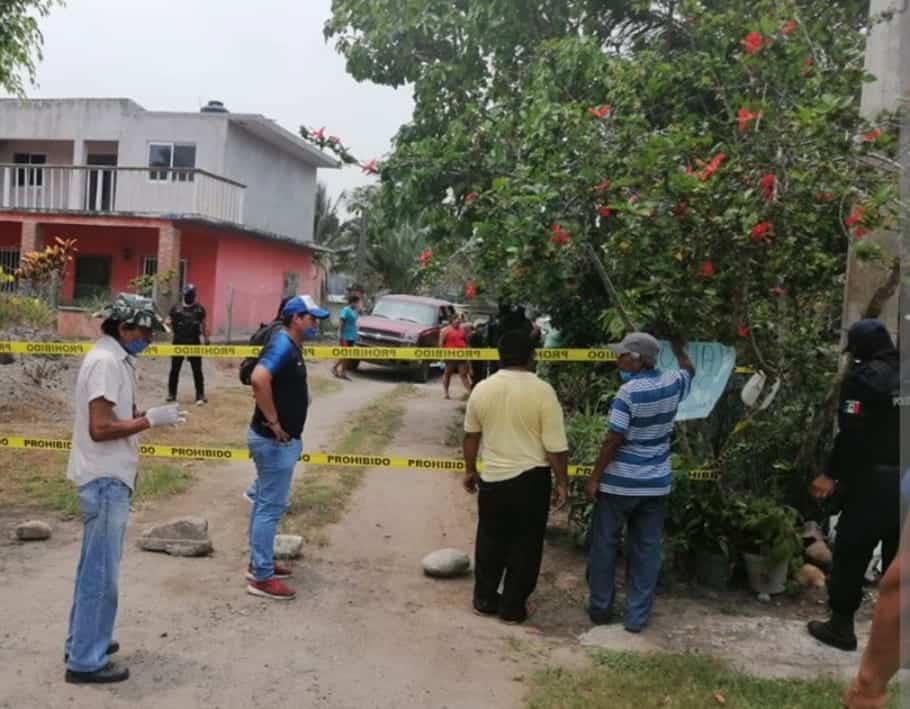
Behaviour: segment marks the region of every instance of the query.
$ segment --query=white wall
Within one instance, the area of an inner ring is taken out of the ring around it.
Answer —
[[[254,228],[289,236],[300,241],[312,241],[315,205],[316,169],[293,158],[243,129],[234,125],[228,127],[225,175],[247,185],[244,206],[244,222]]]

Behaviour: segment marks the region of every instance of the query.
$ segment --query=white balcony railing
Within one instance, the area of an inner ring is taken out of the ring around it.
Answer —
[[[199,169],[152,169],[145,167],[25,165],[17,164],[0,164],[0,209],[71,212],[200,216],[239,224],[243,224],[244,185]]]

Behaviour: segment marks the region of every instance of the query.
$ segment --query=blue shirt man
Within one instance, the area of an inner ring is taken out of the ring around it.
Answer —
[[[658,341],[648,333],[635,332],[608,347],[618,356],[617,364],[623,382],[612,404],[607,437],[586,486],[586,493],[596,502],[592,524],[589,570],[590,591],[589,616],[595,624],[609,623],[613,611],[616,558],[623,528],[628,524],[629,535],[624,622],[627,632],[639,633],[649,620],[660,564],[660,551],[667,499],[671,488],[670,447],[673,424],[679,404],[689,395],[695,370],[681,342],[673,341],[673,351],[682,368],[678,371],[659,371],[655,367],[660,347]]]

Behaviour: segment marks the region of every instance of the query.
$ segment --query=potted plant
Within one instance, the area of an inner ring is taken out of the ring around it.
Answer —
[[[715,494],[693,495],[687,500],[684,511],[685,536],[694,556],[696,580],[702,585],[717,590],[724,590],[728,587],[734,562],[731,540],[737,526],[736,516],[738,510],[725,501],[719,490],[715,490]]]
[[[767,498],[749,498],[736,504],[740,510],[740,524],[738,532],[738,545],[743,554],[751,589],[757,593],[776,594],[785,592],[790,562],[802,552],[802,546],[797,529],[799,514],[795,509]]]

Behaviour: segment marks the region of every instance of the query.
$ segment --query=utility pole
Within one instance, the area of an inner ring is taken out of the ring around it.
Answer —
[[[367,222],[366,209],[362,209],[360,215],[360,229],[358,245],[355,268],[355,282],[359,287],[363,287],[363,281],[367,247]]]

